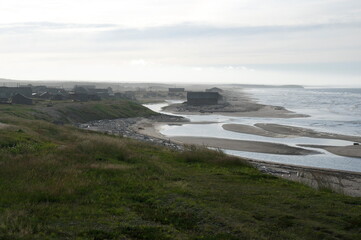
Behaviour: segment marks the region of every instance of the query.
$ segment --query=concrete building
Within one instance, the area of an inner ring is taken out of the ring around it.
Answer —
[[[192,105],[213,105],[218,104],[222,97],[218,92],[187,92],[187,104]]]

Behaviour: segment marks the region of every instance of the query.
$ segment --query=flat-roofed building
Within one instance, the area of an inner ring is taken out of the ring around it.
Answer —
[[[214,105],[218,104],[222,97],[218,92],[187,92],[187,104],[192,105]]]

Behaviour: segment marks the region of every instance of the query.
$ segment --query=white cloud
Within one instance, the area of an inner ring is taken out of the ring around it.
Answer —
[[[35,79],[119,79],[142,80],[171,79],[179,81],[215,81],[219,79],[230,82],[245,81],[268,81],[265,72],[246,66],[252,64],[273,64],[339,62],[361,62],[361,0],[307,0],[301,1],[265,0],[172,0],[135,0],[131,1],[101,0],[13,0],[2,2],[0,10],[0,77]],[[305,74],[295,73],[294,78],[286,68],[287,75],[269,72],[270,79],[279,80],[300,81],[303,75],[307,79],[317,79]],[[318,81],[325,81],[326,77],[317,76]]]
[[[130,1],[106,0],[12,0],[2,2],[0,12],[0,23],[27,22],[44,22],[87,23],[108,23],[117,24],[127,27],[141,27],[171,25],[188,22],[192,22],[222,26],[227,25],[239,26],[260,25],[285,25],[341,22],[360,21],[361,17],[360,12],[361,2],[357,0],[305,0],[301,1],[291,0],[287,1],[281,0],[225,0],[221,1],[215,0],[134,0]]]

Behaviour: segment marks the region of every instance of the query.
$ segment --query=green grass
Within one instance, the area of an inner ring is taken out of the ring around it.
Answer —
[[[8,115],[4,118],[13,124],[9,127],[0,129],[0,239],[223,239],[361,239],[361,199],[346,196],[327,191],[318,191],[301,184],[263,174],[242,160],[219,152],[190,146],[185,152],[176,152],[163,148],[119,137],[86,131],[67,126],[58,126],[42,120],[28,120]]]
[[[110,119],[130,117],[145,117],[157,114],[135,102],[124,100],[104,100],[102,101],[78,102],[70,102],[62,101],[49,103],[45,101],[39,102],[35,105],[26,106],[26,105],[0,105],[0,120],[7,123],[11,120],[6,118],[14,119],[12,118],[16,117],[37,120],[44,120],[49,122],[76,123],[81,123],[103,119]]]

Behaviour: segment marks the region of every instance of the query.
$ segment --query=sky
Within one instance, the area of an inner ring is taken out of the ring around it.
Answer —
[[[361,0],[355,0],[203,0],[35,0],[1,0],[0,5],[0,78],[28,80],[80,80],[135,82],[268,84],[333,85],[361,86]]]

